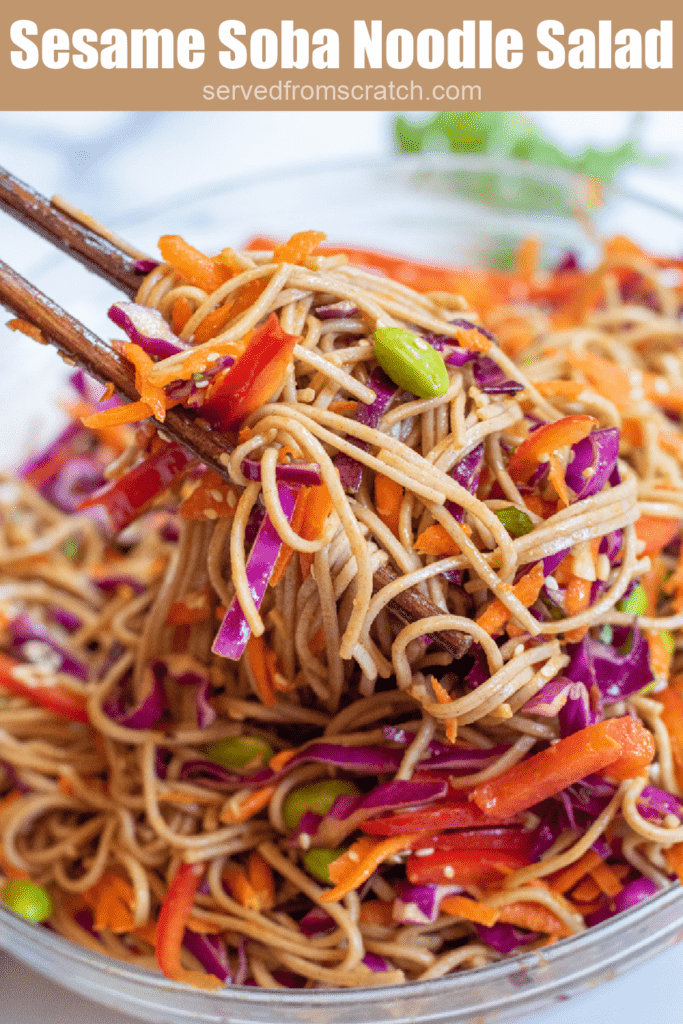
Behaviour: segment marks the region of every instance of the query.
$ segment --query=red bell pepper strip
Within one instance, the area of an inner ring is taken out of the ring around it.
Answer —
[[[217,976],[197,971],[188,971],[181,966],[180,955],[185,929],[193,907],[196,892],[203,873],[203,865],[181,863],[171,883],[159,914],[155,952],[158,965],[163,974],[171,980],[183,982],[202,989],[215,990],[223,987],[223,983]]]
[[[430,883],[441,884],[484,885],[501,881],[504,876],[529,864],[530,859],[517,853],[495,849],[480,848],[461,850],[437,850],[426,857],[413,853],[408,860],[406,866],[406,875],[411,884],[417,885]]]
[[[518,446],[508,464],[508,472],[516,483],[526,483],[533,474],[542,458],[565,446],[570,446],[587,436],[599,424],[593,417],[586,415],[572,415],[540,427]]]
[[[279,387],[292,360],[294,346],[298,337],[284,333],[274,312],[263,325],[256,329],[245,351],[232,366],[219,376],[209,390],[209,397],[201,408],[201,414],[216,430],[225,431],[236,430],[244,419],[266,402]]]
[[[178,444],[168,443],[155,453],[146,457],[123,476],[107,484],[79,504],[78,511],[93,509],[112,533],[117,534],[141,515],[157,496],[165,490],[196,458]]]
[[[432,847],[437,850],[448,851],[476,850],[481,849],[502,850],[529,858],[536,842],[535,833],[519,827],[493,827],[471,829],[442,833],[432,837],[425,847]]]
[[[469,796],[486,815],[509,816],[527,809],[556,794],[590,774],[606,770],[610,774],[617,770],[617,777],[632,777],[619,774],[624,768],[632,772],[636,764],[641,769],[653,759],[655,747],[651,734],[632,718],[626,716],[594,724],[574,733],[535,755],[511,767],[492,779],[476,787]]]
[[[363,832],[371,835],[390,836],[412,833],[428,832],[459,828],[472,828],[491,825],[491,817],[471,802],[447,800],[416,811],[375,818],[364,822],[359,826]]]
[[[624,716],[620,718],[609,719],[602,724],[606,733],[613,739],[620,744],[621,752],[619,758],[608,766],[604,773],[613,778],[621,780],[633,778],[641,774],[652,761],[656,751],[656,745],[652,734],[637,721],[629,716]]]
[[[55,714],[73,721],[85,723],[89,722],[85,699],[78,694],[58,685],[31,685],[16,678],[13,674],[13,670],[19,663],[4,654],[0,654],[0,688],[4,688],[14,695],[23,697]]]

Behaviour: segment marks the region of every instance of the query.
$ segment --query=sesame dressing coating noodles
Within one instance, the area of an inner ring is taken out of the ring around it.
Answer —
[[[281,245],[266,239],[209,258],[176,235],[159,240],[163,261],[145,277],[135,303],[117,303],[109,313],[127,336],[113,345],[129,362],[141,400],[126,407],[77,373],[78,402],[62,435],[0,482],[0,900],[22,912],[21,887],[35,882],[44,892],[45,920],[68,941],[204,989],[246,983],[270,987],[352,987],[436,978],[560,940],[646,899],[683,872],[683,554],[683,392],[682,265],[644,253],[625,238],[610,240],[598,268],[583,271],[572,257],[548,274],[533,266],[533,242],[522,246],[519,272],[507,274],[438,270],[376,254],[325,247],[322,234],[305,230]],[[223,476],[197,463],[163,433],[166,409],[183,404],[223,440]]]

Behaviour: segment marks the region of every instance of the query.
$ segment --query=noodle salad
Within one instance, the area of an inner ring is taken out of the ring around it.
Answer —
[[[335,248],[307,230],[280,244],[265,238],[210,258],[176,235],[159,240],[163,262],[141,261],[145,277],[135,302],[115,303],[108,315],[123,330],[113,346],[130,363],[140,400],[125,404],[77,371],[70,422],[57,439],[0,481],[0,899],[15,911],[88,948],[204,989],[244,984],[268,987],[354,987],[434,978],[555,942],[630,908],[683,874],[683,562],[680,534],[683,488],[682,262],[651,257],[623,237],[606,242],[601,265],[589,273],[570,256],[550,274],[540,273],[534,239],[520,246],[515,273],[449,271],[365,250]],[[164,433],[165,411],[181,404],[225,439],[223,476],[206,468]],[[410,590],[435,612],[414,621],[399,608]]]

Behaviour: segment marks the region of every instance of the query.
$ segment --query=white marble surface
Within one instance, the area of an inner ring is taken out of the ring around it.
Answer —
[[[148,113],[22,114],[0,112],[0,163],[48,195],[58,191],[95,216],[111,223],[129,223],[160,206],[163,199],[212,182],[306,164],[390,152],[389,115],[381,113]],[[675,979],[683,968],[683,943],[625,977],[528,1020],[526,1024],[615,1024],[641,1024],[645,1018],[675,1024],[683,1018]],[[0,952],[0,1024],[128,1024],[129,1019],[91,1004],[52,985]],[[644,145],[654,151],[670,152],[676,159],[667,172],[632,170],[623,179],[629,187],[683,208],[683,113],[647,114],[643,134]],[[628,122],[628,114],[574,113],[536,115],[548,132],[578,150],[588,144],[603,145],[620,140]],[[30,278],[38,279],[54,262],[54,253],[18,225],[0,217],[0,255]],[[9,336],[0,326],[0,347],[7,347]]]

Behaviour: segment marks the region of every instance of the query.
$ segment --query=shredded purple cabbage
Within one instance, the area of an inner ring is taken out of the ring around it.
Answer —
[[[375,401],[370,405],[359,402],[356,411],[355,418],[359,423],[373,428],[377,428],[383,416],[396,396],[398,388],[378,366],[369,377],[368,386],[376,395]],[[347,492],[356,493],[360,487],[364,466],[347,453],[339,453],[334,460],[342,485]],[[370,450],[367,443],[348,435],[345,439],[364,451]]]
[[[131,341],[138,345],[151,357],[163,359],[184,351],[188,346],[177,337],[157,310],[132,302],[116,302],[109,308],[108,315],[111,320],[125,331]]]
[[[70,653],[57,641],[43,624],[35,621],[25,614],[19,614],[10,621],[8,629],[11,649],[16,656],[29,663],[39,663],[45,660],[46,648],[60,659],[55,671],[66,673],[85,682],[89,681],[90,671],[88,665]]]
[[[608,703],[626,698],[640,691],[653,680],[653,675],[650,666],[648,642],[637,626],[614,628],[613,645],[607,645],[587,634],[579,644],[573,647],[570,663],[565,670],[567,677],[576,682],[583,682],[590,692],[592,687],[597,686],[603,700]]]

